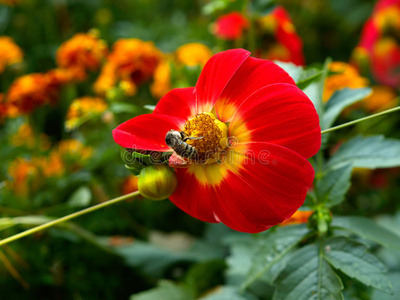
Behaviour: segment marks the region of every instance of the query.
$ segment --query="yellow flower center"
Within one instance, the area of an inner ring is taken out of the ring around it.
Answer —
[[[184,126],[184,132],[189,137],[195,137],[201,139],[190,139],[186,140],[186,143],[194,147],[198,153],[198,160],[202,163],[208,164],[217,161],[219,158],[219,154],[228,146],[227,137],[227,133],[228,129],[226,124],[216,119],[214,115],[210,113],[202,113],[195,116],[195,117],[187,121]]]

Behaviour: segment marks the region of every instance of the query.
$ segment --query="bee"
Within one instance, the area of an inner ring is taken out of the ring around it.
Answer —
[[[195,147],[192,146],[186,143],[186,141],[191,139],[196,140],[204,138],[202,137],[189,137],[182,131],[171,130],[167,132],[165,139],[166,144],[170,147],[180,156],[184,158],[192,158],[196,157],[198,153]]]

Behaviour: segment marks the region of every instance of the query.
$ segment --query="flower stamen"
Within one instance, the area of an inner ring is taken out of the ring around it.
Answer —
[[[208,113],[201,113],[186,122],[184,128],[184,132],[187,136],[193,138],[187,140],[186,143],[196,148],[198,154],[197,158],[200,162],[213,163],[218,154],[227,147],[227,125],[215,118],[214,114]]]

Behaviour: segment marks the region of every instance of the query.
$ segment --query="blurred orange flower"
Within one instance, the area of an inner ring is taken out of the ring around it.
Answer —
[[[85,79],[87,70],[93,71],[99,69],[108,52],[107,46],[105,42],[97,37],[93,32],[91,32],[86,34],[82,33],[75,34],[72,38],[64,42],[58,49],[56,58],[58,66],[61,68],[72,70],[75,75],[75,78],[81,80]]]
[[[6,67],[11,65],[17,63],[21,62],[23,58],[23,53],[21,49],[15,44],[12,38],[5,36],[0,36],[0,74],[3,72]]]
[[[221,39],[230,40],[236,40],[241,38],[245,29],[249,27],[249,21],[240,13],[235,11],[221,16],[217,19],[213,27],[213,32],[215,36]]]
[[[309,218],[314,212],[315,211],[302,211],[298,210],[289,218],[283,222],[279,224],[279,226],[283,226],[292,225],[296,224],[307,223]]]
[[[297,65],[304,65],[305,63],[302,40],[300,38],[297,34],[289,15],[283,7],[277,6],[271,13],[260,18],[256,22],[261,33],[260,33],[262,40],[262,47],[258,51],[257,56],[265,59],[282,61],[287,62],[292,62]]]
[[[369,84],[369,80],[365,78],[360,75],[356,68],[348,64],[343,62],[336,61],[330,63],[328,67],[329,71],[336,74],[329,75],[326,80],[323,93],[323,100],[324,102],[328,101],[333,94],[337,91],[346,88],[358,88],[367,87]]]
[[[31,161],[27,160],[23,158],[18,158],[11,163],[8,169],[8,173],[11,179],[7,185],[7,188],[13,191],[16,195],[21,196],[28,196],[29,192],[37,187],[38,183],[39,177],[38,178],[39,171],[35,163]]]
[[[85,96],[87,97],[76,98],[71,104],[67,113],[65,127],[69,130],[73,129],[77,127],[84,122],[94,117],[99,116],[106,110],[108,106],[106,102],[101,98],[97,97],[93,97]]]
[[[156,48],[152,42],[147,42],[137,39],[123,39],[116,42],[113,46],[113,50],[108,56],[108,60],[102,70],[100,75],[95,83],[94,88],[98,94],[103,95],[109,89],[113,87],[118,83],[125,94],[130,96],[135,94],[138,86],[151,79],[162,57],[162,53]]]
[[[16,5],[23,0],[0,0],[0,4],[2,4],[12,6]]]
[[[133,192],[138,191],[138,177],[133,175],[131,175],[124,180],[122,187],[122,193],[123,195],[128,194]]]
[[[172,61],[165,59],[156,67],[154,74],[153,82],[150,87],[151,94],[156,98],[160,98],[164,96],[166,93],[172,89],[171,76],[171,71],[170,64],[173,63]]]
[[[12,83],[8,91],[6,102],[9,104],[10,108],[9,112],[11,117],[15,117],[21,114],[25,114],[29,113],[39,106],[49,103],[55,102],[58,94],[52,85],[50,78],[45,74],[33,73],[18,78]]]
[[[364,99],[363,104],[366,111],[371,112],[377,112],[385,110],[394,107],[398,105],[397,95],[396,91],[392,88],[388,86],[379,85],[372,87],[373,91],[372,91],[371,95]]]

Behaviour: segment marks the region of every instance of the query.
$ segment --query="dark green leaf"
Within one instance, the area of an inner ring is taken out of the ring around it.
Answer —
[[[366,239],[368,239],[386,247],[390,247],[395,248],[400,250],[400,237],[397,235],[380,226],[373,221],[367,218],[354,216],[347,217],[335,217],[332,222],[331,226],[341,228],[360,236]]]
[[[367,88],[351,89],[346,88],[339,91],[336,91],[326,104],[325,111],[322,118],[321,123],[321,128],[322,130],[330,128],[336,119],[343,110],[345,108],[354,103],[363,99],[368,96],[371,92],[371,88]]]
[[[274,294],[273,300],[301,300],[328,299],[337,300],[344,299],[341,292],[343,288],[340,278],[336,275],[328,263],[324,259],[322,246],[311,244],[296,251],[288,262],[286,268],[280,275],[277,280],[278,285]]]
[[[385,137],[380,135],[378,136],[374,136],[364,137],[358,136],[350,140],[342,145],[334,156],[330,160],[328,163],[328,167],[336,167],[348,164],[353,164],[353,167],[366,168],[370,169],[395,167],[400,166],[400,140],[383,138]]]
[[[325,246],[325,259],[335,268],[340,270],[349,276],[356,279],[366,285],[370,286],[388,293],[392,293],[392,288],[388,279],[384,274],[386,270],[385,266],[374,256],[367,252],[367,248],[362,244],[353,240],[340,237],[336,237],[326,241]]]
[[[309,231],[304,223],[300,225],[295,225],[282,227],[278,227],[275,231],[265,237],[261,237],[257,246],[255,253],[252,258],[252,265],[247,275],[244,283],[242,284],[241,289],[243,289],[247,287],[269,270],[276,264],[280,262],[288,252],[292,250],[304,237]],[[278,268],[278,271],[282,270]],[[279,274],[275,274],[276,277]]]
[[[335,169],[328,169],[323,175],[322,179],[318,182],[317,187],[318,193],[320,200],[324,201],[329,208],[340,203],[344,200],[344,197],[351,185],[352,164],[348,164]]]

